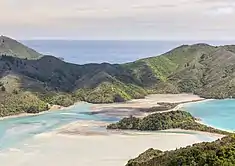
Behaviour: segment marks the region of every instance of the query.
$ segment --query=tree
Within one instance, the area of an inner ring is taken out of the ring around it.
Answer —
[[[14,94],[18,94],[19,93],[18,90],[14,89],[13,92]]]
[[[7,89],[3,86],[2,85],[1,89],[4,93],[6,90]]]

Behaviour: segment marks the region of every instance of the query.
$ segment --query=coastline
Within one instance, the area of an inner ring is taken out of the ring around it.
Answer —
[[[131,115],[141,118],[142,118],[151,114],[156,113],[162,113],[180,110],[181,109],[186,105],[195,103],[206,102],[211,101],[216,99],[205,99],[193,94],[188,94],[182,93],[184,94],[155,94],[149,95],[144,99],[134,99],[127,102],[120,103],[102,104],[94,104],[89,112],[85,112],[91,115],[95,114],[107,116],[112,116],[121,118],[130,116]],[[72,105],[67,107],[65,107],[58,105],[52,105],[49,110],[45,111],[35,114],[24,113],[16,115],[8,116],[4,117],[0,117],[0,120],[12,119],[16,118],[25,117],[36,116],[47,113],[51,112],[64,110],[69,109],[79,104],[86,103],[88,102],[83,102],[79,101]],[[171,104],[175,104],[177,105],[173,108],[168,110],[163,111],[149,112],[140,111],[140,109],[146,109],[150,108],[154,106],[158,107],[160,102],[168,104],[167,101]],[[202,122],[199,117],[194,117],[197,119],[196,122],[213,128],[233,133],[235,131],[231,131],[215,127]],[[154,100],[154,102],[149,105],[149,100]],[[120,105],[125,105],[125,108],[120,107]],[[165,100],[165,99],[170,96],[170,99]],[[71,124],[66,124],[68,125],[64,125],[65,127]],[[139,101],[141,101],[141,104],[138,104]],[[176,104],[175,101],[179,101]],[[88,124],[91,121],[87,121]],[[160,95],[160,99],[159,101],[159,97]],[[158,98],[158,100],[155,99]],[[107,122],[106,125],[108,125]]]
[[[169,110],[163,111],[158,112],[161,113],[175,111],[179,110],[183,108],[187,105],[198,103],[206,102],[215,100],[217,99],[203,99],[203,98],[200,100],[195,100],[182,103],[180,103],[174,108]],[[184,109],[183,111],[185,111]],[[196,116],[195,118],[197,118]]]
[[[201,119],[197,118],[199,119],[195,121],[198,123],[206,126],[213,128],[224,131],[231,133],[235,133],[234,132],[233,130],[229,130],[216,127],[212,125],[210,125],[206,123],[204,123]]]
[[[50,109],[48,110],[33,114],[34,113],[21,113],[17,115],[13,115],[2,117],[0,117],[0,120],[12,119],[16,118],[25,117],[36,116],[51,112],[65,110],[69,109],[79,104],[85,103],[87,102],[79,102],[81,101],[77,102],[74,104],[70,106],[66,107],[59,105],[54,105],[50,106]]]
[[[151,114],[158,113],[163,113],[180,110],[181,109],[186,105],[194,103],[207,102],[207,101],[216,100],[214,99],[205,99],[198,96],[197,95],[189,94],[181,93],[183,94],[154,94],[146,96],[145,99],[134,99],[127,102],[120,103],[102,104],[95,104],[92,106],[90,111],[83,113],[86,114],[91,115],[96,114],[100,115],[117,117],[121,118],[131,116],[135,116],[141,118],[142,118]],[[36,116],[47,113],[51,112],[64,110],[69,109],[79,104],[86,103],[88,102],[77,102],[71,106],[65,107],[58,105],[52,105],[49,110],[45,111],[35,114],[24,113],[17,115],[2,117],[0,119],[1,120],[24,117]],[[168,110],[163,111],[147,112],[141,111],[141,109],[146,109],[154,107],[161,107],[160,103],[171,104],[175,104],[177,105],[173,108]],[[194,117],[197,119],[196,122],[213,128],[229,132],[234,132],[227,130],[218,128],[204,123],[197,117]],[[86,121],[82,123],[95,123],[97,122]],[[72,126],[70,125],[72,124],[67,124],[61,127],[65,127],[68,125]],[[106,126],[109,124],[105,122]],[[155,102],[150,102],[153,101]]]
[[[50,112],[55,111],[57,111],[65,109],[66,108],[61,106],[55,105],[53,105],[51,110],[51,107],[49,110],[41,112],[35,114],[29,113],[22,113],[17,115],[13,115],[2,117],[0,117],[0,120],[12,119],[16,118],[25,117],[36,116]]]
[[[213,133],[204,132],[191,130],[173,129],[161,131],[150,131],[106,130],[106,126],[110,123],[108,122],[89,120],[77,120],[77,121],[64,125],[52,131],[36,135],[24,142],[24,146],[20,147],[19,150],[11,150],[0,152],[0,162],[4,165],[22,166],[19,162],[23,160],[28,165],[40,166],[50,163],[57,166],[72,165],[76,164],[82,166],[92,165],[101,166],[116,166],[125,165],[130,158],[134,158],[144,151],[150,148],[158,149],[164,151],[171,150],[192,145],[196,143],[209,142],[222,138],[224,135]],[[123,113],[123,110],[119,110],[120,103],[113,103],[110,111],[115,111],[112,115],[106,112],[102,114],[105,116],[127,116],[127,113],[133,113],[133,110],[147,106],[157,105],[157,102],[164,102],[164,99],[156,100],[157,96],[147,97],[148,102],[139,104],[137,99],[126,103],[130,103],[129,107]],[[181,99],[184,103],[179,104],[174,108],[167,111],[175,111],[182,108],[186,104],[197,102],[204,102],[206,100],[202,98],[198,101],[198,96],[192,96],[188,99],[186,94],[181,95]],[[53,109],[37,114],[25,114],[7,117],[8,118],[12,118],[30,116],[35,116],[49,112],[69,109],[80,103],[86,103],[84,102],[80,102],[68,107],[53,106]],[[171,103],[176,103],[172,101],[179,101],[180,94],[176,95],[166,95],[166,98],[171,96]],[[109,105],[93,105],[97,108],[97,106],[101,109],[110,109],[110,104]],[[154,100],[153,104],[149,105],[150,100]],[[58,158],[57,155],[62,155],[64,158]],[[128,145],[128,149],[122,146]],[[24,155],[28,153],[31,157]],[[99,150],[99,153],[93,149]],[[169,102],[168,98],[165,102]],[[125,103],[121,103],[121,104],[129,105]],[[130,107],[134,105],[134,108]]]
[[[106,129],[106,125],[111,124],[107,122],[97,121],[88,120],[90,121],[84,120],[78,120],[80,121],[73,122],[63,126],[59,128],[52,132],[46,134],[52,134],[68,136],[72,136],[91,135],[110,135],[114,134],[121,135],[137,135],[141,134],[146,135],[150,135],[158,133],[162,133],[167,134],[169,133],[174,134],[192,134],[203,135],[221,138],[225,136],[227,136],[226,135],[215,133],[207,132],[203,131],[191,130],[179,129],[181,128],[163,130],[155,131],[149,131],[129,130],[112,130]],[[95,130],[93,129],[98,129],[96,128],[101,128],[101,130]]]
[[[110,111],[103,111],[108,109],[114,113],[120,113],[123,109],[128,112],[133,111],[132,113],[133,113],[138,109],[142,109],[154,107],[158,107],[161,106],[157,103],[162,103],[162,102],[174,104],[180,103],[174,108],[170,110],[165,110],[168,111],[174,111],[174,110],[182,108],[184,104],[194,103],[195,102],[199,102],[207,100],[212,100],[210,99],[205,99],[198,96],[196,95],[183,93],[181,94],[152,94],[147,96],[143,99],[135,99],[125,102],[120,103],[102,104],[94,104],[91,108],[91,112],[97,112],[97,114],[104,112],[106,113]],[[88,103],[83,101],[79,101],[68,107],[64,107],[59,105],[52,105],[49,110],[41,112],[36,114],[22,113],[17,115],[13,115],[2,117],[0,117],[0,120],[4,120],[7,119],[24,117],[31,116],[35,116],[39,115],[53,111],[56,111],[69,109],[77,105],[77,104]],[[143,111],[141,116],[145,116],[147,115],[143,113]],[[129,115],[125,115],[123,116],[127,116]]]
[[[161,113],[175,111],[181,109],[186,104],[188,104],[198,102],[203,102],[208,100],[192,94],[187,94],[183,93],[181,94],[155,94],[149,95],[144,99],[136,99],[123,103],[102,104],[96,104],[92,107],[91,108],[91,114],[98,114],[110,116],[127,117],[131,115],[138,117],[144,117],[150,114],[155,113]],[[157,108],[161,107],[161,103],[171,104],[175,104],[177,105],[173,108],[162,111],[148,112],[140,111],[144,109],[149,109],[154,107]]]

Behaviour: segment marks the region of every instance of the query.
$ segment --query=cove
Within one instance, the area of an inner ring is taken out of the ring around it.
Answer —
[[[235,131],[235,99],[226,99],[224,100],[211,100],[199,102],[192,103],[186,104],[184,105],[184,109],[189,112],[195,117],[200,119],[204,124],[220,129],[231,131]]]

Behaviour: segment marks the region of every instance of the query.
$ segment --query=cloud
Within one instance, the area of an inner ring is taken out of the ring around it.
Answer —
[[[233,0],[197,0],[194,2],[203,3],[213,3],[211,4],[220,3],[230,3],[235,1]]]
[[[235,1],[233,0],[197,0],[196,3],[204,5],[208,8],[206,12],[208,15],[217,16],[229,15],[234,14],[235,8]]]
[[[208,12],[208,14],[215,15],[230,15],[234,13],[235,11],[235,6],[222,6],[218,7],[215,7],[211,8]]]
[[[174,0],[120,0],[116,1],[104,0],[42,0],[23,0],[19,1],[13,0],[0,0],[1,11],[0,20],[0,31],[7,35],[14,36],[17,38],[43,38],[41,37],[54,38],[92,39],[117,39],[121,38],[128,39],[172,39],[176,40],[187,39],[214,39],[221,38],[226,39],[230,38],[234,35],[235,23],[231,22],[231,18],[235,16],[234,9],[234,0]]]
[[[158,5],[151,5],[147,6],[143,5],[134,5],[130,8],[135,9],[151,9],[166,8],[173,8],[179,6],[176,4],[162,4]]]

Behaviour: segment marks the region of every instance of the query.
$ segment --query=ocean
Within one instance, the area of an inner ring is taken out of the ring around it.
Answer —
[[[42,54],[51,55],[62,58],[68,62],[79,64],[94,63],[101,63],[105,62],[112,63],[124,63],[134,61],[138,59],[144,58],[152,56],[157,56],[183,44],[207,43],[214,45],[221,45],[230,44],[234,42],[228,41],[113,41],[109,40],[105,41],[99,40],[101,41],[89,40],[85,41],[77,40],[71,40],[73,41],[65,40],[25,40],[21,42],[29,47],[34,49]]]

